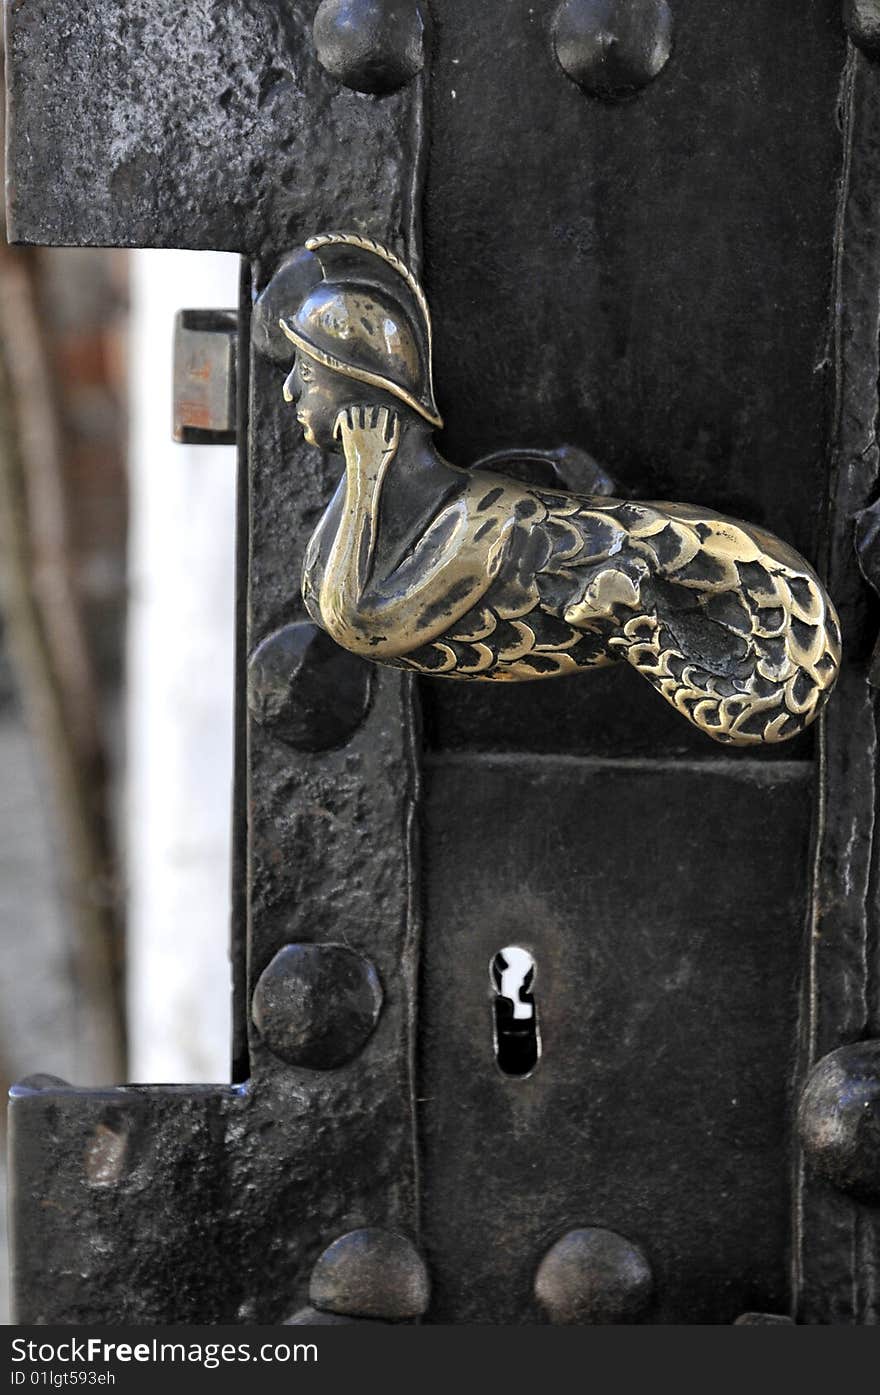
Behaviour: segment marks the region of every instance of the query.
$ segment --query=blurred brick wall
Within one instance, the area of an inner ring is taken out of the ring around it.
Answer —
[[[53,382],[35,410],[55,413],[60,430],[60,473],[65,506],[69,572],[85,631],[108,779],[98,796],[114,844],[121,847],[118,792],[122,767],[123,666],[126,612],[126,338],[127,256],[110,250],[0,249],[7,266],[26,268],[41,327],[40,338]],[[11,661],[7,624],[9,597],[4,590],[0,622],[0,763],[5,774],[0,789],[0,1087],[37,1071],[55,1074],[79,1084],[106,1083],[116,1070],[90,1040],[90,1005],[77,976],[77,927],[72,913],[56,752],[46,746],[42,724],[32,718],[44,695],[33,690],[33,670]],[[118,860],[96,893],[107,900],[120,929],[125,897]],[[0,1321],[5,1321],[8,1307],[4,1203],[0,1194]],[[14,319],[3,328],[7,355],[18,352],[17,338],[34,330]],[[5,1189],[5,1139],[0,1121],[0,1193]]]
[[[113,710],[117,708],[124,646],[127,504],[125,436],[127,253],[100,249],[40,249],[38,285],[44,320],[53,327],[47,342],[59,391],[58,401],[65,444],[65,466],[74,572],[103,695]]]

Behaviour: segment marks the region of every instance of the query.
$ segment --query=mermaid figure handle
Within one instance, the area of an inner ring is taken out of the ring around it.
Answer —
[[[419,283],[397,255],[361,235],[334,233],[311,238],[296,263],[302,286],[277,320],[297,354],[284,388],[311,445],[345,456],[345,474],[312,539],[306,558],[302,588],[310,613],[340,644],[370,659],[434,676],[481,682],[543,679],[624,659],[692,724],[720,743],[742,745],[789,740],[813,720],[833,687],[840,666],[840,632],[834,608],[814,570],[792,548],[761,529],[689,504],[599,498],[533,485],[490,471],[460,469],[443,458],[432,440],[440,419],[432,379],[430,313]]]

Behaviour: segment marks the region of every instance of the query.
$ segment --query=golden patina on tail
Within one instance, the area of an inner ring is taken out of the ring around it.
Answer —
[[[814,571],[793,549],[760,528],[686,504],[593,498],[532,485],[490,470],[462,470],[442,458],[432,440],[438,418],[431,375],[430,315],[419,285],[398,257],[361,236],[329,233],[306,244],[314,263],[315,286],[282,326],[298,352],[285,389],[310,442],[345,455],[345,474],[309,545],[302,588],[309,612],[341,645],[374,660],[433,676],[483,682],[537,680],[625,660],[689,721],[718,742],[743,745],[787,740],[812,722],[835,681],[840,663],[840,630],[833,606]]]

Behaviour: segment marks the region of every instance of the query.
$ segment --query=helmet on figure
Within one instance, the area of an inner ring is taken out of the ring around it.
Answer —
[[[292,317],[280,319],[280,328],[298,350],[324,366],[395,395],[434,426],[443,426],[433,395],[431,363],[431,322],[423,291],[413,275],[399,258],[375,241],[355,234],[329,233],[309,238],[304,256],[312,259],[314,280]]]

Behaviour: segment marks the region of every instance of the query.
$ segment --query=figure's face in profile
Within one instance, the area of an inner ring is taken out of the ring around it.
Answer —
[[[286,401],[296,403],[296,417],[302,427],[305,439],[310,444],[324,450],[332,451],[339,448],[334,439],[335,423],[345,395],[339,374],[317,363],[301,352],[297,352],[293,369],[284,383],[283,394]]]

